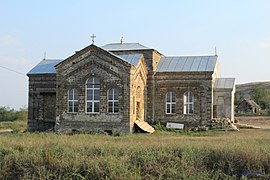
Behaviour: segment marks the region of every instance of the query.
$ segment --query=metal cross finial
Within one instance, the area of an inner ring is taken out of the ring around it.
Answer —
[[[94,44],[94,40],[96,37],[93,32],[92,36],[90,36],[92,39],[92,44]]]
[[[124,43],[124,39],[122,35],[120,42],[121,42],[122,45]]]
[[[217,48],[215,46],[215,56],[217,56]]]

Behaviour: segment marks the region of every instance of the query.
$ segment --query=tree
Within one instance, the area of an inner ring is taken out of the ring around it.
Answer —
[[[235,95],[234,105],[239,105],[239,103],[243,100],[244,96],[242,91],[238,91],[240,92],[236,92]]]
[[[270,93],[268,89],[267,89],[261,85],[256,85],[253,89],[252,87],[251,93],[251,97],[254,101],[260,105],[262,109],[265,109],[269,103],[270,99],[269,96],[270,98]]]
[[[21,108],[19,109],[21,110],[17,111],[8,107],[0,107],[0,121],[11,121],[20,120],[27,121],[27,117],[28,115],[27,108],[25,107]]]

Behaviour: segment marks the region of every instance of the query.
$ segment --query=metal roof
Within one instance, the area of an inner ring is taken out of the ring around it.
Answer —
[[[235,78],[216,78],[215,81],[214,85],[214,89],[234,89],[235,85]]]
[[[132,50],[143,50],[152,49],[150,48],[149,48],[138,43],[111,43],[112,44],[108,44],[101,47],[102,48],[109,51],[117,51]]]
[[[215,68],[217,60],[217,56],[173,56],[171,57],[162,57],[157,66],[156,72],[212,72],[216,69]]]
[[[125,54],[121,55],[115,55],[118,56],[122,59],[123,59],[129,63],[135,66],[136,66],[140,59],[142,58],[143,54]]]
[[[27,75],[38,74],[55,74],[56,72],[55,65],[56,65],[63,60],[56,60],[46,59],[44,60],[43,60],[37,65],[27,73]]]

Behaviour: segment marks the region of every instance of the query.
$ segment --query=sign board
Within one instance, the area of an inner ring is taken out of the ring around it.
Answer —
[[[166,127],[167,128],[181,129],[184,129],[184,124],[176,123],[171,123],[167,122]]]

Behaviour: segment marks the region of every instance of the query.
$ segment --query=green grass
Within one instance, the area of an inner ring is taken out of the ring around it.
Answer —
[[[15,132],[22,132],[26,130],[27,128],[27,122],[25,121],[18,120],[16,121],[6,121],[0,122],[0,130],[11,129]]]
[[[68,135],[49,133],[16,133],[0,135],[0,179],[240,179],[243,172],[248,172],[248,177],[255,177],[270,178],[270,130],[254,130],[248,129],[237,132],[216,132],[210,131],[197,133],[187,132],[182,133],[158,131],[151,135],[147,134],[135,134],[117,137],[102,135],[94,135],[82,134]],[[258,175],[252,171],[261,172],[263,175]]]

